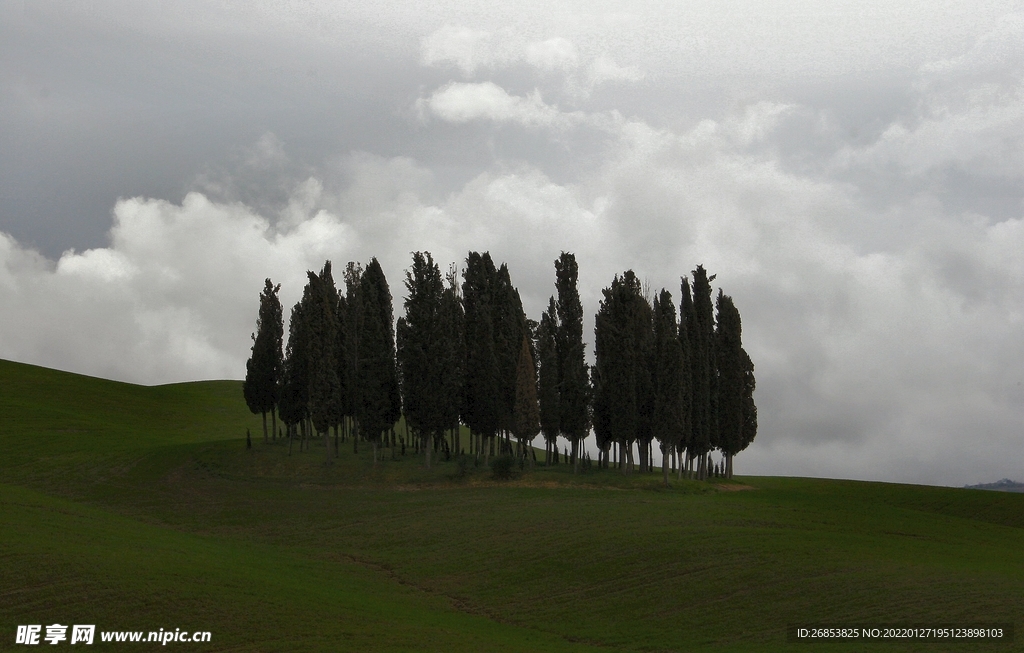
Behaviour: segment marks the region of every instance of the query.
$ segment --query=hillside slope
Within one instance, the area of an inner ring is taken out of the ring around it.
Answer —
[[[285,443],[263,444],[259,421],[245,409],[238,381],[139,387],[0,361],[0,556],[0,638],[12,643],[16,624],[96,623],[100,629],[186,628],[213,632],[210,644],[188,644],[195,650],[767,651],[812,648],[786,642],[786,626],[799,623],[1020,623],[1024,612],[1024,496],[957,489],[809,479],[745,478],[728,485],[682,481],[663,489],[659,475],[624,478],[610,470],[574,476],[564,467],[530,470],[513,482],[495,483],[482,468],[457,481],[452,461],[425,471],[419,458],[385,450],[385,460],[374,465],[365,446],[355,455],[349,442],[329,467],[319,443],[289,456]],[[1015,650],[1019,643],[815,643],[812,650]],[[244,449],[245,428],[253,430],[254,450]]]

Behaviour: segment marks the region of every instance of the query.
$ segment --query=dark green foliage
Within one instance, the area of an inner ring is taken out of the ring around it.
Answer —
[[[517,476],[516,461],[511,455],[501,455],[494,458],[490,461],[490,466],[493,476],[497,480],[511,480]]]
[[[274,285],[268,277],[261,293],[256,333],[252,335],[253,342],[251,358],[246,362],[246,375],[243,387],[243,395],[249,408],[254,414],[259,413],[263,415],[265,440],[267,439],[266,414],[275,410],[280,399],[280,389],[283,371],[283,355],[282,351],[283,331],[283,313],[278,294],[281,285]]]
[[[585,360],[585,347],[583,341],[583,310],[577,286],[578,268],[574,254],[563,252],[555,262],[556,276],[558,324],[556,338],[559,366],[559,391],[560,431],[573,442],[574,457],[578,450],[579,444],[589,431],[589,406],[590,394],[588,369]]]
[[[548,309],[543,314],[537,330],[537,348],[539,363],[539,394],[540,426],[550,451],[555,445],[560,428],[558,357],[556,339],[558,328],[557,308],[553,296],[549,301]]]
[[[718,421],[718,447],[729,457],[739,452],[743,445],[743,431],[744,417],[743,413],[744,375],[741,341],[741,322],[739,313],[730,296],[726,295],[720,290],[716,300],[717,316],[716,343],[716,356],[718,375],[717,417]]]
[[[474,471],[476,464],[474,457],[466,454],[460,454],[455,459],[455,472],[450,476],[455,480],[462,480],[466,478]]]
[[[336,336],[334,344],[333,359],[338,385],[338,393],[334,426],[340,425],[346,415],[350,415],[350,408],[351,400],[349,396],[353,389],[354,383],[348,368],[350,356],[347,350],[348,346],[348,305],[345,295],[335,290],[336,302],[335,312]]]
[[[309,392],[309,363],[308,350],[309,332],[306,315],[310,300],[310,289],[308,284],[304,290],[302,300],[294,305],[291,313],[289,325],[289,337],[287,342],[280,407],[280,417],[290,429],[308,416]]]
[[[637,436],[640,472],[652,472],[649,449],[653,436],[656,393],[655,383],[656,355],[652,306],[643,294],[636,298],[632,315],[632,325],[635,348],[635,373],[637,412]]]
[[[408,294],[405,300],[405,316],[398,321],[398,362],[405,417],[411,427],[419,432],[426,440],[427,466],[430,466],[430,453],[433,437],[440,434],[449,424],[444,393],[446,370],[444,363],[448,357],[442,311],[442,298],[444,286],[439,268],[429,253],[415,252],[413,256],[412,269],[406,272],[405,284]]]
[[[361,394],[357,414],[363,436],[375,443],[379,443],[383,431],[392,427],[400,415],[401,409],[396,367],[392,299],[385,276],[377,260],[373,257],[363,273],[359,290],[361,309],[358,349],[358,378]]]
[[[642,437],[645,429],[648,435],[651,431],[651,414],[645,411],[653,410],[652,397],[640,397],[641,393],[653,394],[652,379],[650,368],[653,348],[653,328],[651,322],[651,308],[643,296],[641,285],[634,272],[630,270],[614,278],[611,286],[603,290],[603,298],[595,322],[595,350],[600,396],[595,399],[596,412],[606,436],[626,446]],[[641,454],[646,460],[643,450],[649,440],[649,435],[642,441]]]
[[[681,282],[680,317],[678,326],[680,345],[684,368],[684,420],[680,450],[680,454],[684,449],[692,452],[694,440],[693,413],[694,382],[693,375],[693,343],[689,334],[695,329],[694,318],[694,310],[690,285],[687,277],[682,277]]]
[[[754,440],[757,430],[757,408],[752,397],[756,386],[754,375],[754,365],[746,351],[740,348],[741,367],[743,374],[743,388],[742,401],[743,421],[740,450],[745,449]]]
[[[676,313],[671,294],[667,290],[663,290],[655,300],[654,314],[655,348],[655,400],[653,424],[653,435],[661,442],[663,455],[667,456],[672,449],[677,447],[682,438],[684,425],[684,383],[685,373],[676,320]]]
[[[496,272],[489,253],[470,252],[466,261],[466,268],[463,273],[463,300],[465,316],[466,372],[464,421],[473,433],[479,434],[486,438],[493,438],[499,427],[500,400],[498,363],[495,350],[493,295]]]
[[[537,393],[537,376],[528,339],[524,334],[517,368],[513,432],[523,445],[533,440],[540,430],[540,418]]]
[[[342,409],[335,348],[338,337],[337,310],[338,296],[331,272],[331,263],[327,261],[319,275],[308,271],[309,294],[308,312],[305,316],[308,327],[307,353],[309,380],[309,415],[314,428],[325,437],[330,427],[340,422]]]
[[[494,280],[493,303],[494,331],[495,341],[494,348],[497,365],[499,399],[498,404],[498,419],[499,429],[506,432],[514,431],[514,415],[516,395],[517,371],[522,341],[526,334],[526,320],[518,290],[512,284],[507,266],[503,263],[498,270]]]
[[[343,415],[354,418],[358,412],[358,407],[361,403],[360,385],[358,381],[359,335],[362,319],[362,307],[360,289],[363,270],[360,264],[349,262],[346,267],[344,279],[346,289],[345,298],[344,327],[340,330],[344,340],[344,347],[339,350],[339,354],[343,354],[343,358],[339,358],[339,366],[343,370],[339,373],[340,385],[345,391],[343,395],[342,408]]]
[[[716,391],[716,372],[714,346],[714,323],[712,309],[710,280],[702,266],[698,266],[693,272],[693,300],[692,313],[687,315],[687,330],[691,346],[690,353],[692,412],[692,437],[690,448],[693,455],[703,456],[717,445],[717,417],[715,409]]]
[[[440,318],[440,335],[441,339],[440,358],[436,363],[440,367],[441,383],[442,421],[445,429],[453,429],[457,435],[461,416],[465,402],[465,378],[466,364],[465,317],[456,268],[452,264],[446,277],[446,283],[441,297]],[[456,451],[459,447],[458,436],[456,438]]]
[[[614,441],[614,437],[611,430],[609,408],[609,397],[602,385],[599,365],[591,367],[591,385],[593,398],[592,405],[592,423],[595,437],[598,448],[607,455],[610,448]]]

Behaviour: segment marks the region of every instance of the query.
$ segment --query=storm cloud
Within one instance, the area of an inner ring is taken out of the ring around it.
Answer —
[[[429,13],[412,4],[333,10],[330,5],[177,8],[162,13],[114,3],[68,12],[7,2],[3,7],[0,184],[0,357],[141,383],[242,377],[263,278],[280,282],[286,310],[298,299],[307,268],[379,258],[399,307],[411,251],[428,250],[441,262],[461,262],[469,250],[487,250],[507,264],[535,320],[554,291],[553,261],[562,250],[576,252],[589,335],[602,288],[626,268],[678,298],[680,278],[702,262],[742,311],[744,344],[756,364],[759,436],[737,462],[739,472],[843,477],[957,485],[1024,473],[1024,125],[1024,17],[1012,6],[879,4],[865,8],[793,3],[769,12],[759,3],[696,5],[686,11],[654,4],[601,7],[525,2],[493,10],[473,3]]]

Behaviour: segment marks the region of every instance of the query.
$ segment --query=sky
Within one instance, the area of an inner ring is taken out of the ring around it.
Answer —
[[[679,2],[516,0],[508,2],[67,2],[0,0],[0,358],[143,384],[243,377],[264,278],[280,283],[286,314],[301,294],[306,270],[379,258],[400,315],[411,251],[428,251],[444,266],[479,250],[508,265],[529,317],[537,320],[554,290],[554,261],[563,250],[576,254],[589,352],[601,290],[630,268],[654,291],[667,287],[678,303],[680,279],[702,263],[741,311],[744,344],[756,367],[759,436],[736,460],[736,472],[958,485],[1024,475],[1024,2],[726,0]]]

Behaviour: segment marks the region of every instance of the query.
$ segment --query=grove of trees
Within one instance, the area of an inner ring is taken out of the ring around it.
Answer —
[[[669,290],[650,294],[631,269],[615,277],[603,293],[595,320],[593,367],[586,362],[577,262],[573,254],[563,252],[555,262],[555,292],[538,322],[528,319],[506,264],[496,266],[488,253],[469,252],[460,278],[453,264],[444,275],[429,252],[415,252],[405,276],[404,314],[395,323],[392,296],[379,261],[347,264],[340,292],[328,260],[319,273],[309,271],[301,300],[292,307],[286,347],[279,286],[266,279],[242,392],[251,412],[263,414],[264,442],[284,436],[304,450],[315,437],[322,440],[328,465],[339,453],[340,443],[351,438],[356,453],[361,440],[372,445],[374,465],[384,456],[381,447],[421,452],[429,469],[432,454],[473,456],[485,462],[495,454],[517,455],[533,462],[532,440],[541,433],[545,443],[544,464],[591,464],[582,444],[592,431],[597,442],[599,467],[652,473],[654,441],[662,452],[662,473],[667,484],[671,468],[680,477],[733,476],[733,457],[748,446],[757,434],[753,363],[742,346],[740,315],[731,297],[720,290],[712,303],[711,277],[700,265],[681,281],[678,309]],[[560,456],[557,444],[559,435],[572,447]],[[721,451],[722,467],[712,465],[710,453]],[[469,430],[469,442],[462,444],[461,427]],[[278,431],[277,417],[284,423],[285,434]]]

